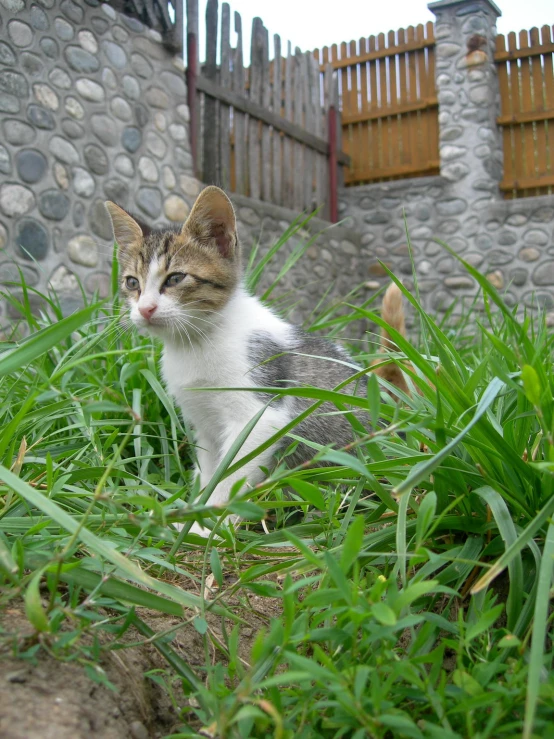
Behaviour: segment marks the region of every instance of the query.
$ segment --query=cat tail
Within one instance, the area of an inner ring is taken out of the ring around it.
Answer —
[[[384,321],[404,337],[406,337],[405,318],[402,292],[396,284],[392,283],[387,289],[383,298],[381,316]],[[393,361],[376,368],[375,373],[408,394],[408,387],[402,371]],[[387,330],[383,328],[381,332],[380,353],[385,354],[390,351],[397,352],[398,348]],[[383,358],[373,362],[374,365],[383,363]]]

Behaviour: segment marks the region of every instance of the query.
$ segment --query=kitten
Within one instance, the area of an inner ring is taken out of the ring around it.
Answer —
[[[196,434],[197,468],[202,489],[209,482],[218,465],[244,427],[272,396],[259,392],[190,392],[195,388],[310,386],[332,389],[356,373],[347,351],[329,341],[311,336],[282,319],[245,290],[241,279],[240,250],[233,207],[225,193],[215,186],[202,190],[183,228],[151,230],[110,201],[106,203],[113,225],[120,268],[121,290],[129,306],[131,322],[164,342],[161,369],[164,382]],[[352,441],[352,427],[346,418],[331,404],[325,404],[294,428],[294,434],[309,441],[340,448]],[[314,400],[283,396],[271,402],[238,453],[239,458],[250,453],[312,404]],[[265,478],[260,467],[269,468],[277,446],[290,445],[290,439],[267,449],[217,485],[207,504],[222,507],[228,502],[232,486],[243,477],[253,487]],[[384,319],[403,333],[404,323],[401,293],[394,284],[388,289],[383,305]],[[394,363],[374,370],[399,387],[407,390],[401,370]],[[286,460],[295,466],[313,457],[313,449],[301,443]],[[341,391],[346,395],[365,391],[365,383],[351,382]],[[190,530],[205,536],[208,530],[196,525]],[[384,335],[385,344],[390,347],[390,337]]]

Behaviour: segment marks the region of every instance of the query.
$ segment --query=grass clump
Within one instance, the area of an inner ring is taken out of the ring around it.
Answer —
[[[158,346],[123,330],[107,304],[93,303],[64,319],[54,296],[49,295],[50,317],[33,318],[25,289],[19,308],[33,333],[0,347],[0,606],[22,600],[34,635],[24,640],[4,637],[4,649],[26,660],[39,658],[41,651],[81,662],[94,680],[109,684],[100,662],[102,652],[127,648],[126,635],[155,644],[168,672],[179,677],[179,691],[171,690],[181,716],[176,736],[269,737],[528,737],[554,734],[551,591],[554,550],[554,384],[552,339],[542,317],[519,317],[476,270],[464,265],[479,284],[483,310],[471,325],[463,317],[453,329],[439,323],[404,289],[421,325],[419,346],[394,335],[400,350],[393,360],[409,359],[412,394],[395,405],[379,379],[370,376],[367,397],[352,400],[388,424],[369,435],[351,415],[357,438],[352,455],[336,449],[314,449],[315,458],[331,464],[290,469],[280,462],[261,486],[232,500],[228,509],[252,522],[240,528],[222,527],[218,515],[204,506],[209,490],[196,503],[188,453],[188,433],[157,377]],[[321,305],[306,327],[341,338],[355,321],[381,319],[352,295],[347,306]],[[204,547],[185,527],[180,534],[169,524],[192,521],[205,515],[220,535]],[[202,643],[200,664],[177,646],[179,630],[193,630]],[[239,451],[247,428],[216,474],[221,477],[241,465]],[[305,390],[315,409],[322,401],[340,402],[339,394],[314,388]],[[352,350],[363,367],[376,358],[362,343]],[[268,261],[250,260],[251,283],[258,283]],[[173,626],[156,632],[150,614],[172,616]],[[301,255],[301,247],[287,262],[289,269]]]

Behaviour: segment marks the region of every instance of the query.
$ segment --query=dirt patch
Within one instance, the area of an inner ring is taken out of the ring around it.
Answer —
[[[188,703],[179,681],[152,644],[143,644],[113,651],[103,650],[99,663],[117,692],[95,682],[87,675],[81,663],[59,660],[40,648],[34,661],[15,658],[11,647],[16,641],[20,644],[33,634],[21,603],[12,602],[0,615],[0,738],[6,739],[158,739],[176,731],[182,723],[167,691],[144,675],[149,671],[163,668],[167,680],[172,683],[176,702],[183,707]],[[157,634],[172,633],[170,647],[193,668],[201,681],[205,678],[206,653],[204,639],[191,622],[195,614],[187,612],[183,619],[137,608],[137,615]],[[241,589],[240,595],[228,593],[224,604],[248,623],[240,625],[239,658],[247,667],[253,641],[259,629],[268,626],[271,618],[281,615],[281,604],[279,600],[259,596]],[[210,664],[226,663],[221,617],[207,612]],[[198,583],[178,577],[172,583],[199,595]],[[144,637],[131,629],[124,635],[128,643],[144,641]],[[225,573],[225,590],[231,589],[238,574]],[[235,623],[226,619],[225,626],[229,634]],[[101,640],[104,645],[109,641],[105,634]],[[218,594],[216,586],[210,596]],[[274,574],[266,579],[277,579]]]
[[[169,733],[179,720],[169,698],[162,688],[144,676],[144,672],[161,667],[161,661],[153,648],[147,645],[114,652],[107,652],[100,661],[109,681],[117,688],[116,692],[91,680],[80,663],[61,661],[40,650],[35,663],[7,656],[5,648],[0,656],[2,666],[0,677],[0,736],[4,739],[83,739],[98,737],[104,739],[154,739]],[[2,629],[5,633],[21,640],[31,631],[22,609],[10,607],[2,616]]]

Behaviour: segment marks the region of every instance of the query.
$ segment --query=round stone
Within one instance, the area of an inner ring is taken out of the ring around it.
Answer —
[[[47,131],[51,131],[55,128],[56,124],[54,117],[50,111],[33,104],[27,107],[27,117],[36,128],[41,128]]]
[[[89,211],[89,222],[92,232],[104,240],[113,242],[113,231],[111,219],[103,201],[101,200],[96,200]]]
[[[6,228],[1,222],[0,224],[0,250],[3,250],[6,246],[8,242],[8,233]]]
[[[532,262],[538,260],[540,257],[540,252],[537,248],[533,247],[525,247],[519,251],[519,257],[522,261],[527,262]]]
[[[64,55],[70,67],[76,72],[84,74],[91,74],[97,71],[100,66],[98,59],[92,54],[79,46],[69,46],[64,50]]]
[[[3,123],[4,136],[6,141],[14,146],[18,146],[28,144],[32,142],[36,135],[35,131],[32,126],[22,121],[15,119],[6,119]]]
[[[71,0],[62,0],[60,5],[60,9],[65,16],[74,23],[78,24],[83,21],[84,14],[84,10],[76,3]]]
[[[19,99],[12,95],[6,94],[8,93],[0,94],[0,110],[1,112],[14,114],[20,112],[20,103]]]
[[[46,171],[47,165],[46,159],[41,152],[31,149],[25,149],[18,152],[15,159],[17,170],[20,178],[23,182],[31,184],[35,183],[41,180]]]
[[[537,222],[547,223],[554,220],[554,207],[544,206],[534,211],[532,215],[532,221]]]
[[[445,278],[444,282],[445,286],[451,289],[463,289],[470,288],[474,287],[474,282],[472,278],[465,276],[457,276]]]
[[[59,17],[54,20],[54,26],[56,34],[62,41],[68,41],[72,39],[74,35],[74,30],[70,23],[63,19]]]
[[[65,103],[65,108],[66,112],[74,118],[81,121],[84,117],[84,109],[80,102],[76,98],[72,97],[67,97]]]
[[[167,128],[167,121],[165,116],[162,112],[157,112],[154,117],[154,123],[157,129],[161,132],[165,132]]]
[[[0,90],[11,95],[21,98],[27,98],[29,91],[29,89],[27,81],[24,75],[16,71],[6,70],[2,70],[0,73]]]
[[[43,63],[41,59],[38,55],[28,52],[22,52],[19,58],[21,69],[27,76],[33,77],[42,76],[43,74]]]
[[[174,157],[177,167],[183,171],[192,172],[193,168],[193,162],[191,153],[183,148],[179,146],[175,146],[174,153]]]
[[[139,127],[142,128],[148,123],[149,119],[149,112],[147,108],[141,104],[136,104],[134,109],[135,113],[136,122]]]
[[[201,187],[199,181],[194,178],[185,175],[181,175],[179,179],[180,185],[181,190],[191,197],[196,197],[200,193]]]
[[[55,157],[64,163],[69,164],[77,164],[80,158],[77,149],[67,140],[59,136],[53,136],[49,144],[49,150]]]
[[[523,286],[526,283],[528,274],[526,269],[520,268],[515,268],[510,273],[510,279],[513,285],[519,287]]]
[[[179,116],[180,117],[186,122],[190,122],[190,112],[188,106],[189,105],[181,104],[177,106],[176,111]]]
[[[98,51],[98,44],[96,39],[94,35],[91,31],[83,30],[78,32],[78,40],[80,44],[83,49],[91,54],[96,54]]]
[[[98,247],[95,241],[89,235],[78,235],[69,240],[67,249],[69,258],[76,263],[88,267],[95,267],[98,262]]]
[[[190,211],[190,207],[184,199],[177,195],[171,195],[164,201],[164,211],[165,215],[170,221],[177,222],[184,222],[187,218]]]
[[[486,276],[490,284],[498,290],[501,290],[505,285],[503,273],[499,269],[489,273]]]
[[[18,20],[11,20],[8,24],[8,34],[14,45],[21,48],[28,46],[33,42],[33,30],[28,24]]]
[[[115,10],[110,6],[104,3],[101,7],[102,7],[102,11],[107,15],[110,20],[114,21],[117,19],[117,15]]]
[[[84,78],[79,78],[76,83],[77,92],[84,98],[92,102],[102,102],[106,96],[102,86],[92,80]]]
[[[94,193],[95,185],[95,181],[88,171],[77,166],[73,171],[73,186],[76,194],[85,197],[89,197]]]
[[[166,155],[167,147],[163,139],[154,132],[148,132],[146,139],[146,146],[149,152],[159,159],[163,158]]]
[[[162,204],[162,200],[160,192],[157,189],[148,187],[140,187],[136,197],[136,202],[140,210],[152,218],[156,218],[160,215]]]
[[[35,29],[43,31],[49,29],[49,24],[48,17],[44,11],[37,5],[33,5],[31,9],[31,17],[30,15],[31,24]]]
[[[87,276],[85,280],[85,287],[88,292],[92,294],[98,294],[99,299],[103,299],[109,296],[111,291],[111,279],[109,274],[102,272],[96,272]]]
[[[18,184],[5,184],[0,187],[0,209],[5,215],[10,217],[23,215],[32,210],[35,204],[35,198],[32,191],[28,188]]]
[[[49,74],[49,79],[54,86],[60,89],[65,90],[70,89],[71,85],[71,79],[67,73],[62,69],[56,66]]]
[[[16,63],[16,57],[10,46],[6,43],[0,40],[0,64],[8,66],[14,66]]]
[[[504,246],[516,244],[517,240],[517,235],[512,231],[506,229],[499,232],[497,236],[497,240],[499,244]]]
[[[6,285],[10,283],[16,283],[21,284],[21,280],[22,276],[26,285],[33,286],[38,284],[39,276],[37,272],[30,267],[12,262],[4,262],[0,264],[0,283]]]
[[[547,286],[554,285],[554,261],[550,260],[551,261],[542,262],[534,271],[532,277],[534,284],[541,286]]]
[[[135,170],[133,162],[130,157],[124,154],[121,154],[116,157],[114,164],[114,168],[118,173],[127,177],[131,177],[135,175]]]
[[[109,61],[116,69],[123,69],[127,64],[127,55],[120,45],[111,41],[105,40],[102,43],[102,50]]]
[[[549,240],[548,234],[544,231],[540,229],[531,229],[526,231],[523,238],[525,244],[529,244],[539,246],[545,246],[548,244]]]
[[[67,190],[69,186],[69,178],[67,170],[65,166],[58,162],[55,162],[53,169],[54,178],[59,187],[63,190]]]
[[[162,88],[156,87],[152,87],[147,90],[145,97],[146,100],[149,105],[155,108],[166,109],[169,105],[169,100],[168,96]]]
[[[74,293],[79,291],[79,286],[75,275],[68,270],[65,266],[60,265],[52,274],[49,281],[49,287],[56,293]]]
[[[49,249],[50,241],[47,229],[37,220],[30,218],[24,218],[18,222],[16,232],[15,241],[19,255],[25,259],[41,261],[46,257]]]
[[[187,140],[187,134],[186,130],[184,126],[180,124],[170,124],[169,128],[169,132],[174,141],[183,142]]]
[[[146,57],[139,53],[136,52],[131,54],[131,65],[134,72],[140,77],[144,79],[149,79],[152,75],[153,69],[151,64]]]
[[[162,170],[163,176],[163,182],[166,189],[173,190],[176,184],[176,180],[175,175],[172,169],[168,165],[164,165]]]
[[[91,126],[94,133],[101,142],[107,146],[111,146],[115,145],[118,139],[118,132],[116,124],[110,116],[98,113],[92,116],[91,121]]]
[[[129,196],[129,188],[126,183],[116,178],[108,180],[104,184],[104,192],[107,199],[117,203],[125,207],[127,204]]]
[[[524,294],[523,297],[523,302],[529,307],[533,309],[550,310],[554,309],[554,296],[551,290],[545,292],[533,290]]]
[[[85,215],[85,209],[83,204],[79,201],[73,204],[73,224],[76,228],[80,227],[84,223]]]
[[[112,28],[112,35],[115,40],[121,43],[125,43],[129,38],[129,33],[122,27],[117,25]]]
[[[140,86],[136,78],[129,75],[124,75],[122,83],[122,87],[124,95],[130,99],[135,100],[139,100],[141,92],[140,90]]]
[[[436,209],[439,215],[457,215],[463,213],[467,208],[467,204],[464,200],[457,198],[451,198],[436,202]]]
[[[122,145],[128,152],[133,153],[138,149],[141,143],[142,136],[140,130],[134,127],[126,127],[123,132],[122,137]]]
[[[127,122],[132,119],[132,111],[130,106],[124,98],[118,96],[113,98],[110,104],[111,111],[115,117],[123,121]]]
[[[83,137],[85,133],[84,128],[75,121],[68,118],[62,120],[61,126],[63,131],[66,136],[72,139],[78,139]]]
[[[37,83],[33,85],[33,93],[39,104],[48,109],[55,111],[59,109],[59,99],[57,94],[49,85],[41,83]]]
[[[88,169],[95,174],[99,175],[103,175],[108,172],[109,166],[108,158],[105,152],[98,146],[94,144],[88,144],[84,150],[84,156]]]
[[[145,31],[145,26],[137,19],[133,17],[127,16],[123,16],[123,20],[130,29],[136,33],[141,33]]]
[[[40,40],[40,45],[41,49],[45,55],[49,58],[53,59],[57,58],[59,52],[57,43],[52,37],[46,37]]]
[[[64,194],[56,190],[47,190],[40,194],[38,201],[38,206],[41,213],[45,218],[58,221],[64,219],[69,211],[70,203],[69,198]]]
[[[143,179],[148,182],[157,182],[159,177],[158,171],[155,162],[150,158],[144,156],[140,158],[138,166],[139,172],[142,178]]]
[[[96,16],[91,19],[91,24],[94,30],[97,34],[102,35],[106,32],[109,26],[108,21],[102,18]]]
[[[183,75],[179,75],[173,72],[166,71],[162,71],[160,75],[160,79],[164,90],[169,90],[174,96],[181,97],[186,97],[186,87]]]
[[[118,82],[116,77],[113,71],[109,68],[105,67],[102,72],[102,80],[105,85],[108,89],[115,90],[118,88]]]

